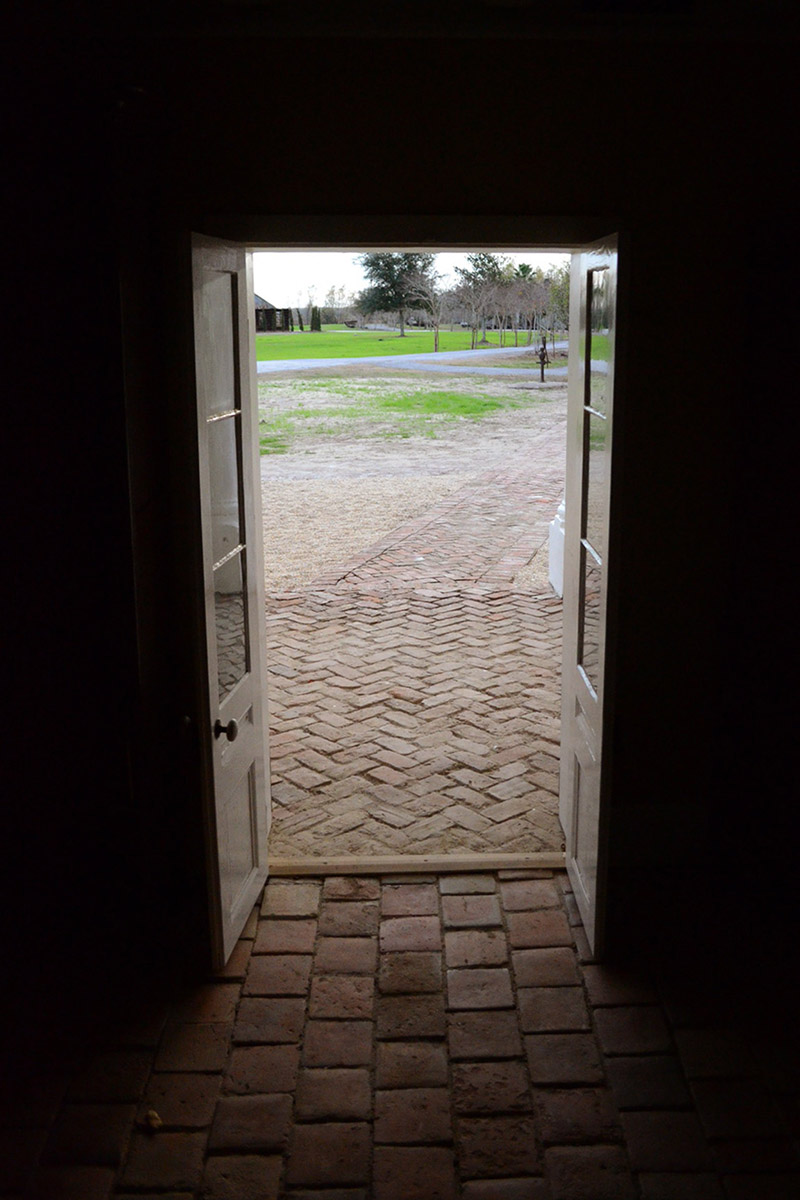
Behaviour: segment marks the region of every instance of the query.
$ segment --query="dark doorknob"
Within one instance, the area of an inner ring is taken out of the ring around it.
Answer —
[[[214,736],[216,740],[224,733],[229,742],[235,741],[238,735],[239,729],[236,719],[231,719],[227,725],[223,725],[221,721],[217,719],[214,726]]]

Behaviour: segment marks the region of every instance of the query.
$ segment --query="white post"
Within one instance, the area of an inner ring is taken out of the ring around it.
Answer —
[[[563,499],[560,504],[555,517],[549,526],[549,581],[554,590],[559,597],[563,597],[564,562],[565,524],[565,502]]]

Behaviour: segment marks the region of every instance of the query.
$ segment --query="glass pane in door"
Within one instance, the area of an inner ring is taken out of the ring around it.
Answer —
[[[598,413],[607,414],[609,407],[608,397],[609,377],[608,370],[611,351],[610,343],[611,297],[610,279],[608,270],[591,270],[589,274],[589,288],[590,292],[588,337],[589,349],[588,393],[584,403]]]
[[[214,568],[214,588],[215,620],[218,672],[218,694],[220,704],[249,670],[247,635],[244,551],[239,550]]]
[[[204,294],[204,312],[212,353],[206,356],[205,402],[209,479],[210,517],[214,589],[214,605],[218,676],[218,696],[220,704],[249,671],[249,655],[246,588],[247,577],[246,542],[243,514],[241,423],[237,352],[236,275],[222,271],[210,275]]]
[[[207,423],[208,435],[212,546],[213,560],[216,564],[244,541],[241,525],[239,444],[240,440],[240,417],[235,413],[224,417],[210,418]]]
[[[600,614],[602,567],[598,558],[584,541],[581,546],[580,607],[580,621],[578,661],[594,691],[598,693],[600,680],[599,661],[600,639]]]
[[[601,559],[604,553],[605,506],[607,459],[606,451],[607,419],[587,410],[585,414],[585,439],[584,452],[586,460],[586,473],[584,503],[584,517],[583,534]]]
[[[238,400],[236,349],[236,321],[235,276],[226,272],[211,274],[203,288],[203,315],[206,327],[204,332],[214,350],[204,361],[204,374],[199,381],[205,404],[205,410],[207,417],[239,407]]]

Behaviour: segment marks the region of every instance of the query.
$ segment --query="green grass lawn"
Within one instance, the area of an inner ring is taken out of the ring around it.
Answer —
[[[452,419],[463,417],[477,419],[503,406],[499,400],[486,398],[455,392],[432,391],[414,393],[410,395],[395,394],[381,398],[378,402],[381,408],[403,414],[425,416],[435,416]]]
[[[433,352],[433,335],[432,331],[411,329],[401,338],[398,333],[391,331],[353,331],[341,326],[324,326],[321,333],[256,334],[256,355],[258,361],[274,361],[307,358],[358,358],[385,355],[401,355]],[[460,329],[453,332],[440,330],[440,351],[470,350],[471,331]],[[487,335],[488,345],[480,348],[499,347],[499,333],[490,331]],[[506,334],[506,345],[513,344],[513,335]]]
[[[258,361],[276,361],[298,359],[333,358],[360,358],[377,356],[433,353],[433,332],[425,330],[409,329],[403,337],[393,331],[363,331],[351,330],[342,325],[325,325],[321,333],[256,334],[256,356]],[[470,330],[440,330],[440,351],[470,350]],[[607,334],[595,334],[592,340],[594,359],[604,361],[609,358],[609,339]],[[501,350],[498,332],[488,331],[486,343],[478,348]],[[513,334],[506,331],[504,348],[513,348]],[[539,343],[537,335],[529,349],[532,355],[537,355]],[[522,330],[519,335],[519,347],[525,347],[527,334]],[[531,364],[517,362],[510,356],[508,365],[520,367]],[[563,363],[557,350],[554,362]],[[568,340],[558,335],[556,340]]]
[[[499,409],[528,407],[542,402],[542,398],[529,394],[499,398],[487,395],[477,395],[467,382],[462,390],[430,390],[424,389],[396,391],[384,386],[360,382],[343,383],[337,380],[317,380],[310,384],[291,385],[259,381],[259,396],[262,407],[259,425],[260,450],[262,455],[281,454],[296,448],[308,438],[333,437],[394,439],[418,436],[434,439],[444,423],[457,420],[478,420]],[[271,409],[270,397],[279,392],[285,398],[287,389],[295,401],[281,413]],[[320,406],[311,399],[315,393],[321,398],[325,391],[335,393],[335,402]]]

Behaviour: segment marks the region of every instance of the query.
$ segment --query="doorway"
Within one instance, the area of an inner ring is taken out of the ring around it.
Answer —
[[[603,557],[595,552],[587,520],[599,528],[608,518],[611,395],[613,391],[613,320],[608,316],[615,304],[616,246],[609,241],[573,255],[571,375],[579,381],[570,387],[570,408],[580,419],[572,422],[567,455],[573,476],[572,503],[567,502],[569,543],[570,510],[575,553],[567,556],[567,591],[574,593],[570,609],[576,630],[565,663],[570,669],[563,699],[568,731],[567,770],[561,777],[561,820],[567,834],[567,861],[582,882],[584,905],[595,908],[601,872],[598,866],[602,720],[602,628],[607,585]],[[229,335],[197,342],[198,379],[213,379],[219,366],[226,398],[212,411],[201,401],[199,419],[206,432],[200,436],[201,459],[210,426],[229,418],[231,434],[226,452],[229,464],[238,463],[238,522],[230,535],[231,549],[213,544],[221,513],[207,520],[206,570],[212,593],[219,600],[221,572],[238,559],[242,565],[235,582],[237,593],[247,597],[242,607],[242,678],[248,675],[249,688],[233,685],[231,699],[240,693],[245,705],[240,717],[248,736],[252,725],[257,742],[259,718],[252,700],[264,659],[256,615],[259,611],[259,558],[252,490],[248,493],[245,476],[254,463],[253,435],[257,427],[252,361],[247,369],[248,352],[242,337],[248,321],[252,328],[252,268],[243,249],[196,241],[195,299],[196,329],[204,326],[212,289],[221,294],[227,287],[235,298],[222,320],[230,329],[233,352],[220,355],[217,349]],[[237,769],[237,780],[225,821],[225,836],[216,840],[221,879],[233,878],[231,893],[239,906],[266,867],[266,843],[257,845],[256,812],[261,802],[258,790],[255,741]],[[216,785],[240,728],[236,717],[226,720],[213,686],[219,679],[217,642],[222,635],[216,615],[207,626],[218,625],[208,644],[211,705]],[[592,407],[595,379],[593,341],[604,337],[612,348],[605,374],[609,382],[602,404]],[[588,676],[590,642],[596,655],[592,709],[575,690],[575,682]],[[600,308],[607,322],[603,328],[592,323],[598,280],[611,281]],[[214,486],[226,473],[206,463],[208,513],[214,510]],[[607,422],[601,445],[597,442],[597,420]],[[591,627],[601,630],[600,646],[587,635]],[[234,270],[222,264],[232,252],[237,260]],[[317,858],[316,870],[329,866],[329,859]],[[431,858],[421,855],[419,865],[431,868]],[[587,565],[591,550],[593,575]]]
[[[434,336],[418,333],[413,318],[402,340],[390,313],[365,321],[361,333],[323,324],[323,334],[271,335],[258,340],[258,355],[284,355],[258,364],[265,510],[265,540],[273,811],[271,870],[315,869],[319,858],[418,859],[512,854],[561,866],[564,841],[558,819],[561,603],[548,581],[548,531],[564,495],[566,360],[560,337],[557,364],[541,382],[538,355],[541,332],[568,260],[526,252],[512,257],[484,252],[458,261],[498,273],[491,291],[481,278],[485,311],[467,308],[479,285],[456,292],[457,274],[441,285],[437,301],[451,304],[437,353],[418,353]],[[300,289],[310,269],[343,272],[353,253],[255,255],[257,291],[281,305],[290,303],[280,284]],[[501,338],[489,304],[508,303],[508,331]],[[438,274],[455,256],[437,255],[431,269]],[[295,312],[295,329],[310,322],[304,306]],[[295,355],[337,353],[335,363]],[[340,357],[359,349],[378,356]],[[479,337],[488,348],[469,348]]]

